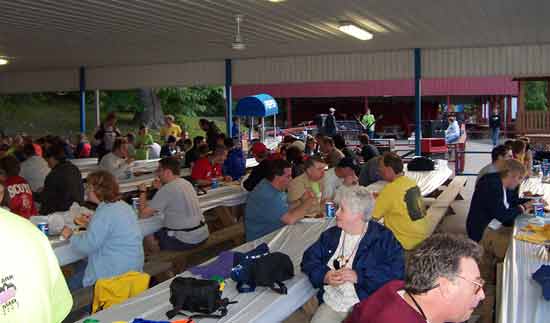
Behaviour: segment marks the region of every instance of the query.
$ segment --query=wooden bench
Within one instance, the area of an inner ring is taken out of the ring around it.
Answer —
[[[76,291],[72,292],[73,302],[73,306],[71,310],[71,313],[65,321],[71,321],[74,319],[78,320],[80,315],[86,315],[93,302],[94,286],[90,286],[88,287],[82,288]],[[143,272],[149,274],[150,278],[156,277],[159,275],[165,275],[166,279],[168,279],[174,276],[172,263],[168,262],[157,262],[153,263],[149,262],[144,264]]]
[[[430,234],[434,232],[436,228],[447,213],[451,205],[455,199],[460,196],[460,193],[464,187],[468,179],[464,176],[456,176],[442,192],[431,204],[427,211],[427,219],[430,223],[431,227],[431,231]]]
[[[191,258],[195,256],[200,256],[205,254],[209,250],[211,250],[221,246],[225,243],[231,243],[233,247],[242,244],[244,240],[245,231],[243,222],[238,222],[236,223],[214,232],[210,233],[208,240],[204,243],[192,249],[184,251],[170,251],[166,250],[150,256],[149,259],[153,262],[171,262],[176,271],[176,274],[184,271],[191,263]],[[200,259],[204,261],[208,259]]]

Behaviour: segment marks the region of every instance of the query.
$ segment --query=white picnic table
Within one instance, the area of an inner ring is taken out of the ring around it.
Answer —
[[[203,212],[219,206],[227,206],[227,207],[239,205],[245,203],[247,195],[247,191],[241,189],[239,185],[229,185],[227,186],[222,186],[218,188],[209,190],[207,193],[198,197],[200,206]],[[50,241],[60,264],[63,266],[85,258],[86,256],[71,248],[69,242],[64,240],[60,240],[60,236],[51,236]],[[145,219],[140,219],[139,222],[142,232],[144,236],[149,235],[159,230],[163,225],[163,216],[159,214]]]
[[[550,257],[543,258],[544,250],[544,246],[517,240],[512,238],[504,260],[502,274],[501,305],[497,310],[499,313],[499,323],[516,323],[521,322],[538,323],[549,322],[550,314],[550,302],[545,300],[542,295],[542,289],[541,285],[532,279],[532,274],[536,271],[543,265],[550,265]],[[520,187],[520,192],[530,191],[537,194],[542,194],[547,202],[550,202],[550,184],[542,183],[540,179],[532,177],[523,182]],[[522,227],[527,226],[530,216],[521,216],[516,219],[514,226],[513,235],[518,234]],[[550,223],[547,218],[545,223]]]
[[[321,233],[334,224],[334,220],[318,219],[308,219],[307,222],[299,222],[293,225],[288,225],[255,241],[249,242],[234,249],[236,251],[249,251],[263,242],[268,243],[271,252],[278,251],[289,255],[294,265],[295,276],[291,279],[284,282],[288,289],[288,295],[280,295],[265,287],[258,287],[254,292],[239,294],[236,289],[236,284],[231,279],[227,279],[222,296],[238,302],[228,306],[228,314],[220,319],[193,319],[198,323],[259,322],[266,323],[281,322],[309,300],[317,292],[310,283],[308,277],[300,271],[300,264],[303,253],[307,247],[317,240]],[[123,303],[92,315],[91,318],[97,319],[101,322],[126,321],[130,322],[135,318],[164,321],[168,320],[165,313],[172,309],[169,299],[170,294],[169,287],[171,280],[162,283]],[[190,272],[184,272],[178,276],[192,276]],[[185,318],[178,316],[172,320]]]

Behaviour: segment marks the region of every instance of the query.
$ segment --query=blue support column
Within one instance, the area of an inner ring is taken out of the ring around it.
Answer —
[[[421,48],[414,48],[414,69],[415,91],[415,123],[416,127],[415,132],[415,155],[420,156],[421,154],[421,99]]]
[[[232,137],[232,59],[225,59],[225,74],[226,78],[225,83],[226,105],[226,123],[227,133],[228,139]]]
[[[85,133],[86,129],[86,110],[85,112],[86,104],[86,84],[85,67],[81,66],[79,70],[80,88],[80,131],[81,133]]]

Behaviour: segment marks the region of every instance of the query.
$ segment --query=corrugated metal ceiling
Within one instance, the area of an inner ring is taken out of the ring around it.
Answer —
[[[62,68],[133,65],[165,64],[233,58],[247,58],[309,55],[388,50],[419,47],[424,48],[469,47],[497,45],[550,43],[550,25],[545,21],[550,13],[550,1],[532,0],[439,0],[289,0],[276,4],[263,0],[78,0],[0,0],[0,55],[12,57],[14,62],[1,70],[26,71]],[[341,20],[350,20],[373,32],[376,36],[372,41],[361,42],[339,32],[336,24]],[[234,14],[245,14],[242,32],[247,49],[241,52],[232,51],[230,44],[233,40],[235,25]]]

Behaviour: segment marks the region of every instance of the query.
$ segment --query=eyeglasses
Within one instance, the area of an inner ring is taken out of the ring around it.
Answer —
[[[476,295],[483,289],[485,282],[483,279],[480,279],[479,283],[478,281],[471,280],[459,275],[456,276],[475,285],[476,287],[475,292],[474,290],[474,295]]]

